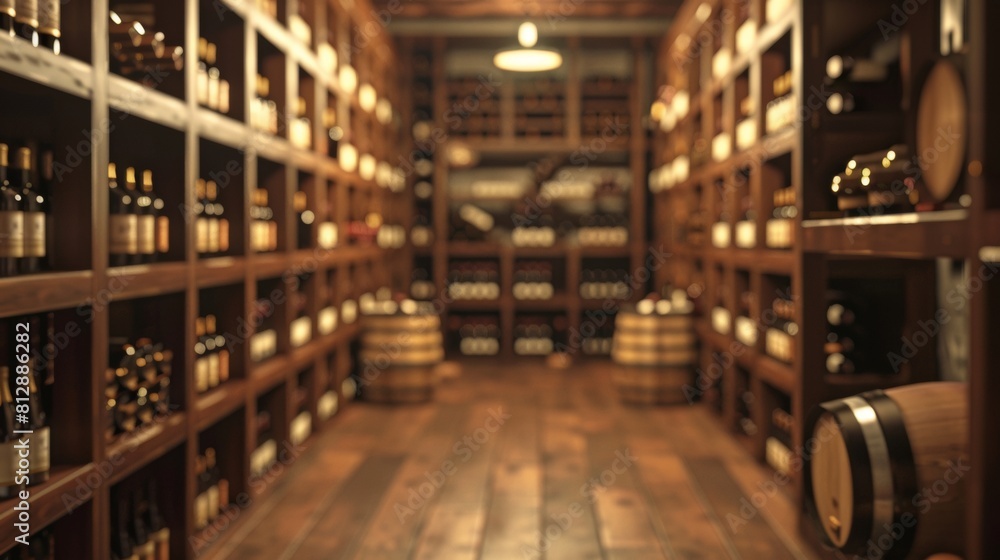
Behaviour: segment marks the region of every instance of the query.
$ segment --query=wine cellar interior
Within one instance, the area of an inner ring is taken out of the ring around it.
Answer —
[[[1000,359],[1000,145],[988,135],[1000,121],[997,100],[1000,4],[973,0],[0,0],[0,560],[475,559],[990,560],[1000,544],[1000,377],[990,371]]]

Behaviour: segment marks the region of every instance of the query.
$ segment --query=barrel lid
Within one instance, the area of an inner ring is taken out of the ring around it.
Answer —
[[[817,517],[830,541],[839,548],[844,546],[853,521],[853,480],[850,459],[843,433],[835,418],[827,412],[819,419],[813,434],[829,434],[827,441],[819,445],[812,457],[811,466],[813,501],[817,511]]]

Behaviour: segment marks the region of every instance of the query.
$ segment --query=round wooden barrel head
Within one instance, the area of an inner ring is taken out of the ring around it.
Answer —
[[[965,141],[967,134],[968,112],[966,93],[962,78],[953,64],[947,61],[940,61],[933,68],[924,85],[919,104],[917,126],[917,154],[924,181],[932,197],[938,202],[946,200],[958,182],[962,171],[965,158]],[[945,148],[940,144],[945,140]]]
[[[843,547],[847,541],[853,519],[853,481],[849,456],[845,440],[839,425],[831,414],[827,413],[818,420],[813,435],[819,443],[811,460],[811,469],[813,498],[819,520],[831,542],[838,547]],[[821,439],[818,434],[825,434]]]

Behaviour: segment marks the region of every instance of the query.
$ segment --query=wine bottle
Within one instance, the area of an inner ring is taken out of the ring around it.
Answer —
[[[198,530],[204,529],[208,524],[208,480],[206,470],[206,459],[202,456],[196,457],[196,469],[195,467],[196,483],[195,513],[194,517],[195,527]]]
[[[117,560],[139,560],[139,556],[135,554],[129,532],[129,526],[130,512],[127,498],[124,496],[119,496],[118,501],[118,507],[115,509],[113,517],[112,540],[111,547],[113,557]]]
[[[139,492],[133,491],[130,496],[132,506],[129,527],[130,537],[133,543],[133,550],[140,560],[151,560],[154,556],[155,550],[155,546],[153,542],[150,538],[149,532],[145,522],[145,518],[141,496]]]
[[[137,253],[130,258],[133,264],[149,263],[155,261],[157,245],[157,216],[158,212],[153,206],[154,200],[152,196],[152,174],[151,170],[144,170],[143,175],[142,193],[136,193],[137,233]]]
[[[208,66],[207,61],[208,41],[205,37],[198,38],[197,49],[196,89],[196,99],[199,105],[208,106],[208,91],[209,87]]]
[[[209,109],[215,110],[219,110],[220,82],[220,72],[216,65],[217,46],[213,43],[208,43],[207,48],[205,61],[208,67],[207,74],[208,83],[207,84],[207,102],[206,104]]]
[[[16,0],[16,5],[15,26],[17,35],[29,41],[35,47],[39,46],[38,22],[38,0]]]
[[[169,251],[170,236],[169,235],[169,217],[161,214],[165,207],[165,201],[154,192],[153,188],[152,171],[146,170],[143,175],[143,194],[151,201],[150,212],[153,217],[154,229],[153,239],[154,247],[154,251],[153,260],[156,253],[165,253]]]
[[[298,247],[301,249],[307,248],[311,246],[312,232],[312,227],[315,217],[313,213],[308,208],[307,192],[303,191],[297,191],[294,196],[294,208],[295,212],[298,217],[297,224],[297,229]]]
[[[17,443],[17,438],[14,432],[18,429],[15,419],[15,406],[10,389],[10,370],[8,366],[0,366],[0,499],[8,499],[16,496],[21,487],[17,482],[17,451],[14,447]]]
[[[220,511],[222,505],[219,484],[221,478],[218,467],[216,463],[216,452],[214,448],[207,448],[205,452],[207,485],[207,522],[210,523],[216,519]]]
[[[24,236],[23,257],[19,264],[20,273],[37,273],[41,267],[41,259],[45,257],[46,247],[45,235],[46,231],[45,199],[35,186],[31,180],[31,166],[32,156],[30,148],[19,148],[16,154],[14,170],[11,183],[14,189],[20,194]]]
[[[216,203],[217,193],[217,183],[211,179],[206,182],[206,201],[204,205],[207,222],[207,251],[210,253],[219,253],[221,249],[220,236],[220,223],[219,212],[222,208]]]
[[[135,204],[133,193],[119,185],[117,178],[116,164],[109,163],[108,171],[109,195],[109,249],[111,266],[123,266],[128,264],[129,258],[138,253],[138,219],[134,210]],[[132,170],[133,176],[134,183],[134,170]]]
[[[211,389],[217,387],[220,382],[220,371],[219,356],[216,345],[216,316],[210,314],[205,316],[205,334],[203,341],[206,350],[205,359],[207,360],[208,388]]]
[[[21,206],[21,196],[16,187],[8,181],[8,146],[0,143],[0,275],[5,277],[17,274],[19,259],[24,255],[24,217]]]
[[[28,478],[28,486],[44,483],[49,479],[51,449],[50,445],[51,437],[41,396],[36,382],[34,370],[34,359],[30,358],[28,363],[29,371],[28,375],[29,385],[29,407],[28,422],[25,427],[33,432],[31,436],[31,448],[32,456]]]
[[[207,348],[204,342],[206,333],[205,317],[197,317],[195,325],[196,343],[194,348],[195,354],[195,388],[197,393],[203,393],[209,389],[209,374],[208,370],[209,364],[207,357]]]
[[[146,484],[146,490],[145,521],[155,548],[154,560],[170,560],[170,532],[160,511],[158,502],[157,489],[155,478],[149,478]]]
[[[0,33],[6,34],[12,37],[15,35],[15,17],[16,13],[15,6],[15,0],[0,0]]]
[[[193,212],[195,216],[196,232],[195,236],[197,253],[202,254],[208,253],[208,217],[206,214],[206,206],[208,202],[206,196],[206,183],[204,179],[197,179],[196,184],[196,193],[195,197],[196,201],[193,208]]]
[[[62,0],[38,0],[38,28],[39,44],[57,54],[61,54],[61,45],[60,41],[61,33],[61,6]]]

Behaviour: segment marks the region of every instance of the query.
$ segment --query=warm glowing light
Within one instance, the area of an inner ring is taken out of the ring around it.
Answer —
[[[358,93],[359,104],[362,110],[368,113],[374,112],[376,106],[378,97],[375,89],[371,84],[365,83],[360,86]]]
[[[536,25],[531,22],[524,22],[519,26],[518,33],[518,38],[519,44],[523,47],[530,48],[536,46],[538,39],[538,30]]]
[[[704,23],[708,19],[711,14],[712,10],[710,5],[704,2],[699,5],[696,11],[695,17],[700,23]]]
[[[349,93],[355,91],[358,85],[358,79],[357,74],[354,68],[348,65],[345,65],[340,68],[338,76],[339,86],[345,91]]]
[[[561,54],[553,50],[536,48],[531,50],[526,48],[501,51],[494,56],[494,65],[503,70],[519,72],[535,72],[552,70],[561,67],[563,60]]]

